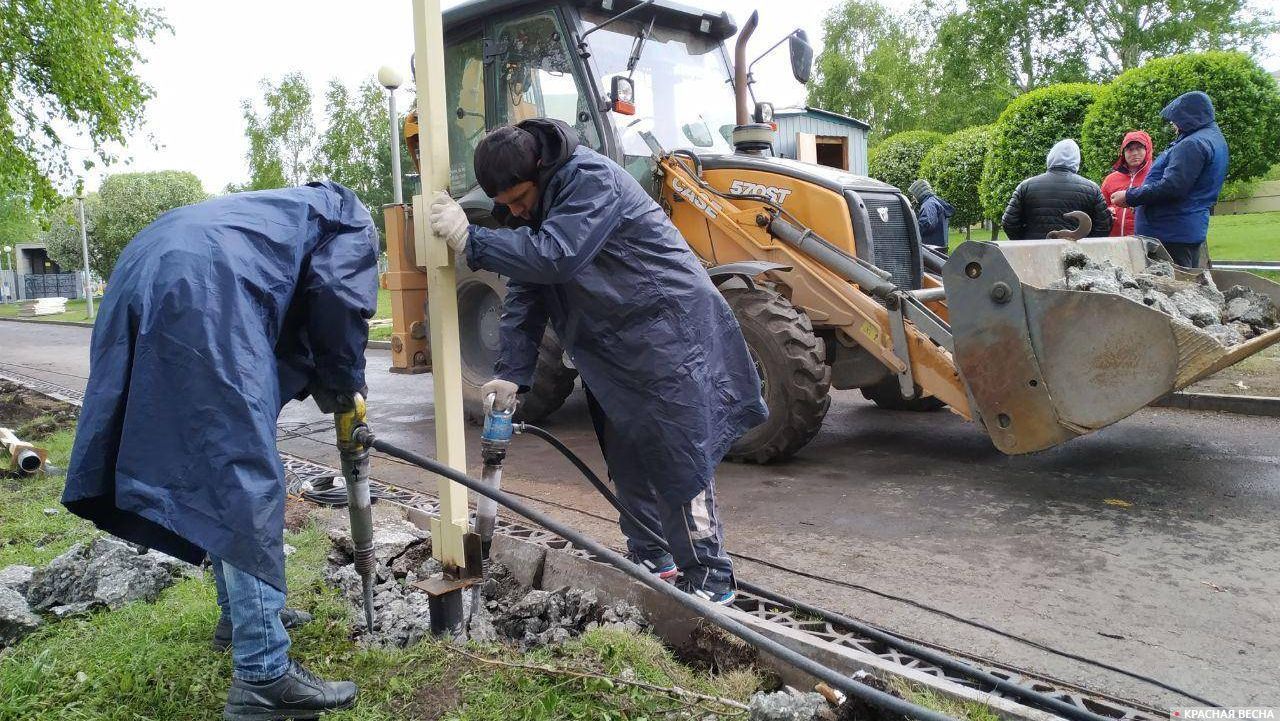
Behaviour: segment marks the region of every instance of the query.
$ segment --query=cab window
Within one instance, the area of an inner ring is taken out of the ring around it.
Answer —
[[[583,143],[598,149],[600,141],[586,97],[579,88],[573,69],[574,56],[554,10],[497,24],[494,34],[498,48],[504,52],[495,60],[498,95],[496,124],[514,124],[534,117],[545,117],[563,121],[576,129]]]

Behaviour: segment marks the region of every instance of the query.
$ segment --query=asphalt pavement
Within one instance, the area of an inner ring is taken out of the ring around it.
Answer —
[[[910,636],[1053,676],[1103,692],[1166,707],[1197,704],[1175,694],[1087,663],[1067,659],[911,604],[922,604],[1060,649],[1167,681],[1227,706],[1280,706],[1280,419],[1150,408],[1098,433],[1031,456],[1007,457],[994,450],[980,429],[945,411],[925,414],[880,411],[853,392],[837,392],[821,434],[791,462],[767,466],[723,464],[717,486],[730,551],[765,563],[739,559],[738,575],[796,597]],[[515,441],[504,472],[504,487],[537,500],[555,515],[611,543],[621,543],[612,511],[568,463],[530,436]],[[434,452],[431,377],[389,374],[387,351],[368,352],[371,425],[386,440],[426,453]],[[0,367],[78,390],[86,383],[89,329],[0,322]],[[336,466],[331,427],[311,403],[291,403],[282,414],[283,450]],[[580,392],[545,425],[603,472]],[[434,488],[434,481],[403,465],[382,458],[374,463],[374,476],[405,485]]]

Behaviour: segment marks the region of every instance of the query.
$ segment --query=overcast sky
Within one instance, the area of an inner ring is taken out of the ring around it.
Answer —
[[[146,129],[152,140],[140,135],[128,145],[129,162],[113,166],[111,171],[180,169],[194,171],[211,193],[247,178],[241,99],[256,96],[261,77],[277,78],[294,70],[302,71],[311,82],[320,106],[324,85],[335,76],[351,87],[374,75],[380,66],[389,63],[406,74],[413,45],[411,0],[306,0],[221,0],[217,2],[157,1],[174,30],[145,51],[148,62],[141,73],[157,94],[148,106]],[[776,0],[747,3],[730,0],[684,0],[688,4],[715,10],[728,9],[740,23],[745,17],[744,6],[758,6],[762,19],[753,46],[759,52],[796,27],[803,27],[819,50],[821,20],[836,0]],[[791,78],[784,48],[756,67],[757,97],[772,100],[777,107],[803,103],[804,89]],[[86,177],[87,188],[96,190],[103,172],[99,168]],[[1278,38],[1264,64],[1274,69],[1280,45]],[[885,0],[886,5],[902,10],[911,0]],[[410,98],[401,90],[400,106],[404,109]]]

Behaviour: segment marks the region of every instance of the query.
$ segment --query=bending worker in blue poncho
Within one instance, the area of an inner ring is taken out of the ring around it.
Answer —
[[[276,448],[276,420],[284,403],[313,395],[324,412],[334,412],[343,399],[363,390],[367,320],[375,313],[377,236],[368,212],[350,190],[331,182],[297,188],[230,195],[167,212],[131,240],[114,268],[93,333],[90,374],[63,497],[65,507],[117,536],[198,564],[208,555],[213,563],[222,614],[213,647],[232,646],[234,677],[224,712],[226,721],[314,717],[321,711],[350,706],[357,695],[354,683],[322,681],[288,658],[290,640],[284,626],[308,619],[285,608],[284,531],[285,476]]]
[[[431,203],[431,226],[475,269],[487,269],[509,278],[500,329],[501,350],[493,379],[480,390],[483,398],[493,393],[506,408],[518,393],[529,389],[547,322],[551,324],[586,386],[592,418],[619,499],[645,525],[660,532],[672,552],[668,553],[623,519],[621,523],[632,559],[667,580],[712,602],[727,604],[734,599],[733,567],[724,549],[714,490],[714,471],[734,440],[767,418],[759,378],[734,315],[668,217],[627,172],[607,158],[581,144],[571,127],[556,120],[535,119],[494,130],[479,143],[473,160],[480,185],[496,202],[494,215],[510,227],[493,230],[469,224],[463,209],[443,192]]]

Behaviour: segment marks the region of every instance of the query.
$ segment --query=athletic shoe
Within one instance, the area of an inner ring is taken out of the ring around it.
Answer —
[[[316,719],[325,711],[349,708],[356,702],[357,686],[349,681],[326,681],[311,673],[295,661],[290,660],[288,670],[278,679],[259,683],[233,679],[223,714],[224,721],[275,721],[281,719]]]
[[[675,584],[679,571],[670,555],[665,555],[656,559],[641,559],[630,553],[627,558],[634,563],[640,565],[666,583]]]
[[[677,586],[683,591],[714,604],[727,607],[732,606],[736,598],[736,590],[732,588],[725,591],[720,592],[699,588],[695,588],[691,585],[687,583],[681,583]]]

